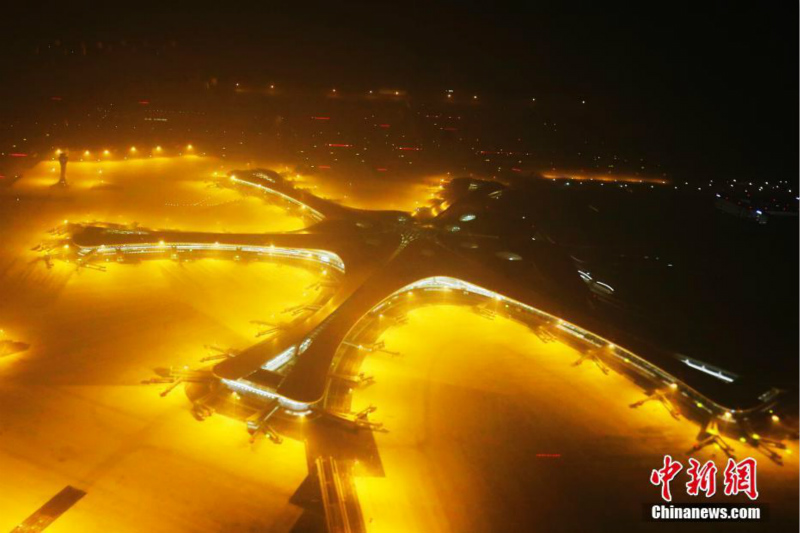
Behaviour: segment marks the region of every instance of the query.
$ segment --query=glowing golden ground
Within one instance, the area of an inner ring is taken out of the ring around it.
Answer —
[[[41,163],[11,189],[0,190],[0,325],[7,337],[31,343],[31,349],[0,360],[0,531],[11,530],[67,484],[86,490],[88,495],[47,529],[56,532],[289,531],[301,511],[287,502],[307,474],[304,444],[287,438],[280,447],[263,440],[253,449],[240,422],[219,415],[198,423],[190,414],[190,403],[179,393],[161,399],[155,389],[138,385],[156,366],[194,364],[205,355],[204,344],[241,348],[255,342],[253,320],[269,320],[286,308],[312,300],[313,275],[297,268],[207,260],[184,264],[154,260],[135,265],[110,264],[106,273],[58,263],[49,271],[30,249],[63,220],[138,223],[148,227],[221,231],[280,231],[301,228],[304,222],[265,202],[209,183],[230,169],[217,160],[192,156],[97,163],[69,163],[69,190],[49,188],[57,178],[53,162]],[[677,455],[692,447],[697,426],[672,419],[655,401],[633,411],[628,405],[642,397],[641,391],[616,373],[605,377],[592,363],[571,367],[578,354],[560,344],[544,344],[523,326],[501,318],[490,321],[459,307],[441,306],[411,311],[408,324],[390,329],[383,335],[387,348],[402,352],[401,358],[378,355],[367,358],[364,369],[377,383],[354,394],[355,411],[374,403],[389,432],[375,435],[386,477],[358,477],[356,483],[370,531],[449,531],[585,529],[587,514],[616,529],[642,529],[640,502],[656,501],[647,476],[665,452]],[[772,528],[786,523],[786,510],[797,509],[797,446],[793,443],[784,468],[759,457],[759,482],[763,500],[772,506]],[[721,465],[722,455],[709,448],[698,457],[713,457]]]

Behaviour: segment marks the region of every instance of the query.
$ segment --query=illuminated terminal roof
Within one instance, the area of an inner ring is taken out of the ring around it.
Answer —
[[[350,209],[298,189],[274,172],[258,170],[231,172],[231,184],[275,197],[293,209],[304,210],[315,223],[301,231],[271,234],[219,234],[77,226],[72,229],[71,245],[80,260],[89,261],[96,257],[165,254],[242,254],[301,263],[335,273],[335,290],[302,318],[274,336],[214,366],[214,375],[236,391],[278,399],[288,408],[300,410],[319,403],[324,396],[331,366],[337,351],[357,323],[388,305],[402,305],[398,297],[447,298],[447,302],[473,304],[481,298],[499,302],[516,318],[537,320],[588,346],[606,350],[623,363],[634,365],[637,373],[663,385],[678,383],[696,399],[696,403],[714,405],[718,409],[746,410],[761,405],[772,384],[762,381],[758,373],[726,370],[724,362],[715,351],[687,355],[649,323],[626,311],[613,285],[584,268],[561,242],[562,231],[542,216],[544,200],[534,191],[510,187],[496,182],[467,179],[454,179],[442,190],[438,215],[432,218],[413,217],[407,213]]]

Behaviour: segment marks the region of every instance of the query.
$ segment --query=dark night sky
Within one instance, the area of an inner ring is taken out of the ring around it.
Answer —
[[[2,34],[4,70],[15,69],[21,81],[31,62],[30,49],[58,38],[65,42],[147,41],[152,46],[175,40],[175,52],[156,69],[139,72],[128,70],[126,76],[196,77],[213,75],[244,80],[289,80],[298,84],[348,87],[405,87],[418,91],[460,88],[499,98],[537,96],[537,101],[576,101],[585,98],[599,116],[603,129],[643,145],[654,146],[676,166],[704,171],[797,175],[798,7],[796,2],[736,4],[729,2],[529,2],[523,8],[486,2],[395,2],[256,3],[217,2],[214,8],[202,7],[203,2],[174,6],[108,2],[96,6],[20,5],[8,12]],[[5,86],[3,94],[12,101],[25,82]],[[110,73],[105,83],[128,83]]]

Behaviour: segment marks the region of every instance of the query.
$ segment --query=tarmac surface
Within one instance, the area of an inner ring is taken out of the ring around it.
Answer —
[[[105,273],[55,261],[50,269],[29,249],[49,236],[45,232],[67,218],[77,221],[106,218],[106,210],[127,213],[110,221],[164,226],[203,225],[217,231],[216,214],[231,229],[253,229],[252,219],[261,220],[259,227],[276,230],[295,229],[299,223],[280,209],[223,189],[209,188],[201,179],[219,165],[215,161],[199,158],[179,163],[171,160],[134,162],[123,172],[105,171],[112,187],[93,191],[86,183],[92,176],[70,166],[73,185],[66,190],[49,189],[52,179],[32,173],[10,190],[0,190],[0,325],[4,337],[30,344],[30,348],[0,359],[0,531],[11,531],[68,486],[87,493],[48,525],[47,532],[195,532],[290,531],[301,511],[287,502],[307,475],[303,442],[287,439],[282,446],[261,443],[251,447],[241,421],[217,415],[200,423],[191,416],[191,405],[180,387],[164,399],[158,396],[163,387],[140,385],[159,366],[195,365],[210,352],[203,346],[244,347],[254,342],[257,327],[249,320],[268,320],[287,307],[309,301],[305,290],[316,278],[303,269],[268,264],[207,260],[185,263],[163,261],[108,265]]]
[[[382,337],[388,349],[400,352],[402,356],[370,355],[361,367],[376,383],[353,393],[353,412],[371,405],[379,407],[371,419],[382,422],[388,431],[374,434],[385,475],[355,478],[369,532],[412,531],[659,531],[668,530],[795,531],[797,526],[798,469],[796,441],[784,466],[778,466],[756,451],[733,441],[738,460],[752,454],[758,461],[759,502],[770,505],[770,521],[757,524],[667,524],[642,521],[642,504],[660,502],[659,488],[649,484],[650,470],[661,467],[665,453],[685,463],[699,427],[683,419],[675,421],[658,401],[633,409],[628,406],[643,397],[641,390],[616,372],[605,376],[591,361],[572,367],[581,354],[559,342],[544,343],[525,326],[499,317],[489,321],[461,305],[420,308],[408,314],[408,324],[391,327]],[[693,455],[703,462],[712,458],[719,468],[720,494],[726,455],[711,446]],[[706,501],[686,496],[684,471],[671,485],[676,502]],[[716,495],[710,502],[745,503],[747,497]]]
[[[54,174],[45,162],[12,187],[0,190],[0,340],[25,342],[31,347],[0,359],[0,531],[11,531],[49,503],[58,513],[47,532],[221,532],[290,531],[303,511],[289,502],[308,474],[306,443],[289,437],[278,447],[265,440],[251,446],[241,420],[219,415],[198,423],[182,390],[160,399],[160,388],[139,385],[157,366],[192,366],[209,353],[203,345],[240,348],[253,344],[258,329],[250,320],[270,320],[287,308],[309,302],[314,276],[303,269],[259,263],[239,263],[206,259],[191,262],[149,261],[135,265],[111,263],[104,272],[55,261],[50,269],[29,249],[48,237],[47,231],[67,219],[73,222],[106,221],[160,228],[240,232],[285,231],[302,227],[302,221],[275,207],[204,181],[227,170],[217,159],[192,157],[70,165],[71,188],[53,190]],[[629,405],[643,398],[642,391],[617,373],[606,376],[589,361],[573,367],[580,354],[559,343],[544,343],[524,326],[499,317],[489,321],[466,308],[443,305],[410,311],[407,324],[389,328],[382,337],[387,349],[402,355],[369,354],[361,368],[377,382],[353,394],[353,411],[376,405],[372,419],[383,422],[388,432],[374,434],[383,475],[354,469],[355,481],[368,531],[625,531],[674,529],[674,525],[642,522],[642,504],[658,502],[658,489],[649,483],[649,475],[667,453],[685,461],[699,427],[673,419],[657,401],[632,410]],[[759,501],[770,505],[771,521],[758,524],[724,524],[725,531],[797,531],[798,489],[797,443],[791,443],[785,466],[776,465],[754,450],[732,442],[739,458],[752,454],[759,460]],[[725,457],[719,450],[705,449],[695,456],[724,465]],[[721,524],[681,524],[686,530],[720,530]],[[672,484],[677,501],[688,501],[678,480]],[[743,499],[718,496],[712,501],[739,502]]]

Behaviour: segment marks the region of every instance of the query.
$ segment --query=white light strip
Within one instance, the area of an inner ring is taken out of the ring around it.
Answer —
[[[310,211],[311,215],[316,219],[321,220],[325,218],[323,214],[307,205],[285,194],[257,183],[255,183],[237,178],[235,176],[231,176],[231,180],[235,182],[258,188],[270,194],[276,195],[291,203],[300,207],[301,209]]]
[[[77,254],[83,256],[95,251],[97,255],[114,255],[118,252],[135,254],[164,253],[172,251],[182,251],[189,252],[197,250],[210,251],[241,252],[261,254],[270,256],[316,262],[333,268],[343,273],[345,269],[344,263],[338,255],[332,252],[324,250],[287,248],[271,246],[263,246],[196,243],[177,243],[149,244],[127,244],[117,245],[81,246]]]
[[[614,289],[614,288],[607,284],[599,281],[596,281],[596,284],[606,288],[612,292],[616,291]]]
[[[734,379],[724,374],[720,371],[711,369],[703,365],[694,363],[688,359],[684,359],[683,362],[688,366],[692,368],[712,376],[728,383],[732,383]]]
[[[265,370],[274,371],[279,369],[286,364],[295,356],[296,350],[296,346],[291,346],[291,347],[282,352],[274,357],[262,366],[261,368]]]
[[[588,342],[598,347],[602,347],[602,345],[597,342],[590,337],[587,336],[585,331],[570,324],[561,322],[556,325],[557,328],[569,334],[577,337],[586,342]]]
[[[310,409],[309,409],[305,411],[295,411],[289,410],[285,411],[287,414],[298,417],[304,417],[314,412]]]
[[[298,352],[299,354],[303,354],[310,346],[312,342],[312,338],[308,338],[303,341],[300,344],[298,348]]]
[[[275,179],[274,179],[266,174],[261,172],[253,172],[254,175],[262,179],[264,179],[273,183],[276,183]]]
[[[222,381],[226,386],[235,391],[247,394],[253,394],[270,399],[277,399],[280,405],[288,410],[297,411],[305,411],[309,410],[311,406],[307,403],[294,401],[276,393],[243,381],[228,380],[223,378]]]

